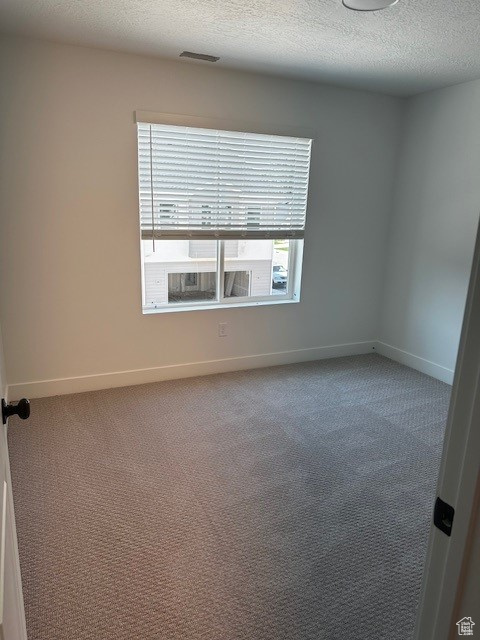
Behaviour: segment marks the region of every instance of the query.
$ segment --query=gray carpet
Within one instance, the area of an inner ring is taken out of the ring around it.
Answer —
[[[8,431],[29,640],[406,640],[411,636],[420,584],[450,391],[449,386],[374,354],[31,401],[32,417],[29,424],[12,421]]]

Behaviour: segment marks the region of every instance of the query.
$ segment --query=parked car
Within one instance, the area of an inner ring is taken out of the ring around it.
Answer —
[[[282,265],[274,265],[272,272],[272,287],[282,288],[286,287],[287,282],[288,272]]]

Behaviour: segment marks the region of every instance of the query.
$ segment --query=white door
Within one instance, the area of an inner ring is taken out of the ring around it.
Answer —
[[[0,640],[27,640],[18,551],[15,524],[7,444],[7,429],[0,418],[0,551]],[[3,393],[4,387],[0,370],[0,388]]]
[[[465,625],[476,624],[471,629],[474,637],[480,637],[480,597],[467,600],[476,610],[462,609],[459,605],[469,572],[465,564],[467,557],[472,563],[472,553],[480,494],[480,231],[478,233],[461,337],[437,490],[437,496],[454,509],[453,519],[447,514],[439,524],[447,526],[447,534],[432,524],[424,577],[423,592],[417,619],[415,640],[445,640],[470,634],[468,629],[463,630],[456,624],[466,617]],[[450,520],[452,527],[448,536]],[[476,576],[477,585],[480,578]]]

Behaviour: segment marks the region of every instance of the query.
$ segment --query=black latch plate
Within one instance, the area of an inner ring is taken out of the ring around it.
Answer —
[[[451,536],[452,529],[454,516],[455,511],[453,507],[445,502],[439,497],[436,498],[434,513],[434,525],[448,536]]]

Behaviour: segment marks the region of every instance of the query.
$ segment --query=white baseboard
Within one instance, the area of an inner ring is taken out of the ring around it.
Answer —
[[[375,348],[378,353],[388,358],[396,361],[449,384],[453,384],[454,370],[448,368],[395,347],[379,341]]]
[[[155,382],[165,380],[191,377],[232,371],[249,369],[353,355],[358,355],[372,352],[377,343],[373,341],[368,341],[329,346],[245,356],[143,369],[97,374],[84,376],[27,382],[8,385],[8,396],[10,401],[16,401],[23,397],[36,398],[90,391]]]

